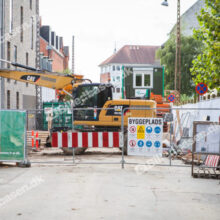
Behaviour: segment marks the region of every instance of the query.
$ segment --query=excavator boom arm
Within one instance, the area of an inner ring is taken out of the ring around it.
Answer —
[[[18,81],[24,82],[25,83],[29,83],[35,85],[54,89],[59,90],[61,90],[67,86],[73,84],[73,83],[77,83],[82,81],[83,77],[82,75],[65,75],[57,73],[42,72],[38,71],[37,72],[33,71],[24,71],[16,70],[0,69],[0,77],[11,79]]]

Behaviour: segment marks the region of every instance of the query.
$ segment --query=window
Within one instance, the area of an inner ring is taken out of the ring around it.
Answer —
[[[140,86],[141,88],[142,84],[142,74],[137,74],[136,77],[136,86]]]
[[[17,60],[17,46],[14,46],[14,61],[16,64]]]
[[[120,93],[120,88],[116,88],[116,93]]]
[[[135,70],[134,68],[133,81],[133,88],[153,88],[153,69],[149,69],[149,68],[147,69],[143,69],[143,70],[142,72],[139,68],[139,70]]]
[[[149,74],[145,74],[144,77],[144,86],[150,86],[150,75]]]
[[[113,64],[112,69],[114,72],[115,70],[115,66]]]
[[[33,51],[34,39],[34,20],[32,16],[31,18],[31,48]]]
[[[7,90],[7,109],[10,109],[10,90]]]
[[[23,42],[23,16],[24,18],[23,12],[23,8],[21,5],[20,12],[20,41]]]
[[[16,92],[16,109],[19,109],[19,92]]]
[[[121,80],[120,76],[117,76],[116,78],[116,82],[120,82]]]
[[[117,66],[117,71],[120,71],[120,66]]]
[[[11,60],[11,56],[10,49],[11,51],[11,46],[10,42],[7,42],[7,61],[10,61]],[[10,68],[10,63],[8,63],[7,66],[7,68]]]
[[[29,64],[29,55],[30,54],[26,53],[26,66],[30,65]]]
[[[32,0],[30,0],[30,10],[32,10]]]
[[[13,0],[10,0],[9,3],[9,33],[12,33],[13,29]]]

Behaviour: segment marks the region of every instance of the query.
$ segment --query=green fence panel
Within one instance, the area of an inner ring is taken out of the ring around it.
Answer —
[[[26,133],[26,112],[20,111],[0,110],[0,161],[22,161],[25,159]]]

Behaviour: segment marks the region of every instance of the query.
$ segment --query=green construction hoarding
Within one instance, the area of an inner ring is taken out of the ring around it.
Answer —
[[[22,111],[4,110],[0,110],[0,161],[23,161],[25,158],[26,136],[26,112]]]

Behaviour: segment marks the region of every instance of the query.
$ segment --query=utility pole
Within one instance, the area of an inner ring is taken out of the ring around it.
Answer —
[[[75,38],[73,34],[72,39],[72,73],[75,74]]]
[[[180,0],[177,0],[177,16],[176,33],[176,48],[175,65],[175,74],[174,85],[174,89],[179,91],[179,96],[181,93],[181,31],[180,14]],[[168,6],[168,4],[167,0],[164,0],[162,4],[164,6]]]
[[[180,12],[180,0],[177,0],[177,18],[176,35],[176,50],[175,67],[175,90],[178,90],[180,96],[181,90],[181,35]],[[178,86],[177,84],[178,81]]]

